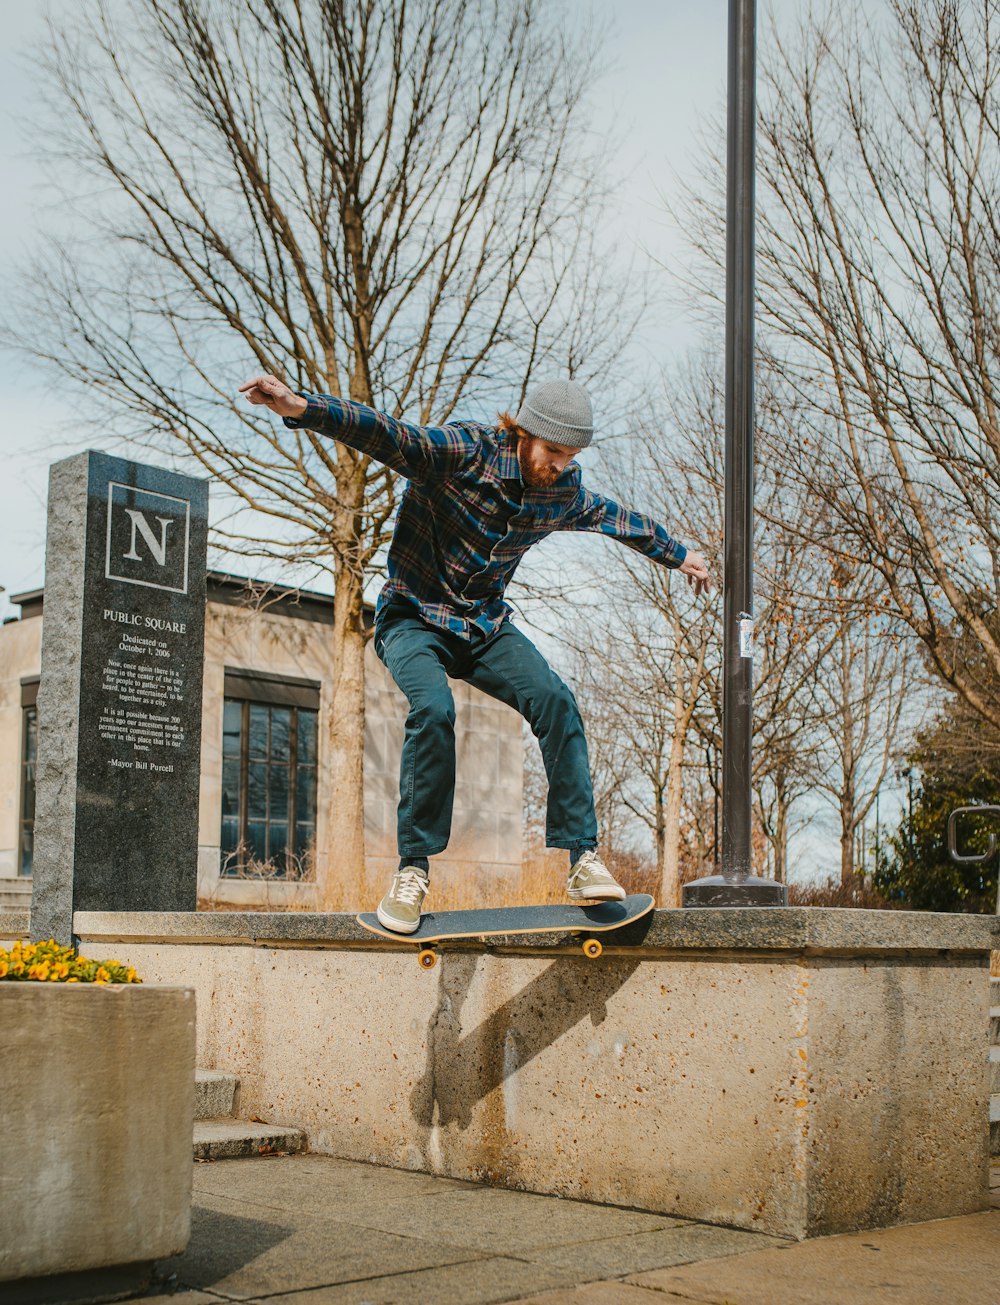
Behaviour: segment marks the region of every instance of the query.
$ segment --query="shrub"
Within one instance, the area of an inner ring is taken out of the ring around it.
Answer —
[[[877,891],[868,880],[858,875],[850,884],[844,884],[838,879],[829,878],[819,883],[789,884],[789,906],[838,907],[864,909],[898,909],[906,907],[906,902],[889,900]]]

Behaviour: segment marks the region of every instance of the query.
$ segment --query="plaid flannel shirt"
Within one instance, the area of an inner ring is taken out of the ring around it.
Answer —
[[[391,468],[406,479],[387,560],[388,578],[377,602],[376,623],[392,599],[414,605],[426,622],[470,640],[473,628],[492,634],[512,612],[502,596],[526,550],[556,530],[592,531],[615,538],[655,561],[672,568],[682,565],[687,551],[653,520],[583,488],[580,467],[572,462],[550,488],[531,488],[522,482],[516,449],[501,430],[469,422],[454,422],[442,427],[418,427],[359,404],[326,395],[301,394],[308,406],[301,419],[283,418],[289,429],[309,428],[333,438]]]

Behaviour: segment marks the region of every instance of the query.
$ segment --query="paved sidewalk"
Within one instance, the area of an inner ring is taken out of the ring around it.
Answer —
[[[470,1305],[514,1300],[549,1290],[776,1244],[778,1239],[661,1216],[530,1194],[307,1154],[297,1157],[224,1161],[195,1165],[192,1239],[186,1254],[160,1266],[160,1273],[174,1275],[172,1305],[220,1305],[220,1301],[267,1301],[276,1305],[379,1305],[418,1300],[424,1305]]]
[[[832,1237],[631,1276],[626,1279],[536,1295],[519,1305],[939,1305],[1000,1305],[1000,1210],[986,1213],[881,1231]]]
[[[1000,1305],[1000,1193],[993,1212],[883,1232],[792,1244],[781,1239],[661,1216],[505,1190],[312,1155],[196,1164],[192,1239],[186,1254],[159,1266],[161,1286],[143,1299],[144,1305],[218,1305],[232,1301],[290,1305],[397,1305],[419,1299],[422,1305],[474,1305],[515,1300],[536,1305],[774,1305],[787,1302],[797,1305],[932,1305]]]

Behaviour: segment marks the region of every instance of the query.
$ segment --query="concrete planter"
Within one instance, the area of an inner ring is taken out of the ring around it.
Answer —
[[[20,1299],[25,1286],[11,1282],[54,1275],[84,1277],[120,1266],[143,1264],[184,1250],[189,1238],[194,1097],[195,999],[192,989],[175,987],[2,982],[0,986],[0,1119],[3,1139],[3,1216],[0,1220],[0,1284],[0,1299]]]

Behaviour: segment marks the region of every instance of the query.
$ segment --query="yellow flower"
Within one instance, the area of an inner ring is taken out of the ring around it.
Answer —
[[[36,945],[32,944],[29,944],[22,948],[22,955],[25,960],[29,960],[33,958],[37,949]]]
[[[49,971],[49,963],[46,961],[32,965],[29,969],[28,974],[29,979],[44,981],[48,979]]]
[[[54,977],[58,979],[65,979],[69,973],[69,965],[64,961],[57,961],[53,967],[54,973]]]
[[[138,981],[136,972],[134,968],[130,966],[127,970],[125,981],[130,983]]]
[[[24,973],[25,965],[18,959],[12,966],[12,973],[18,977]]]
[[[9,968],[8,962],[5,955],[4,957],[0,957],[0,979],[4,978],[7,976]]]
[[[94,980],[95,983],[109,983],[111,977],[107,969],[103,965],[98,967]]]
[[[80,981],[76,976],[72,976],[65,981],[68,983],[76,983]]]

